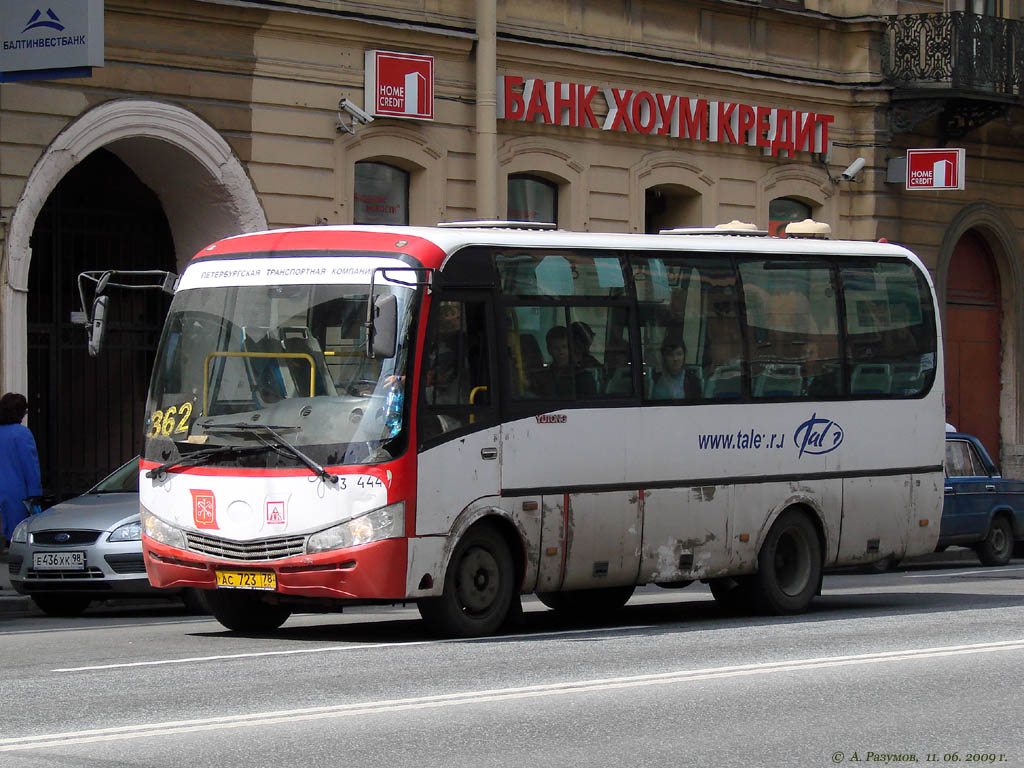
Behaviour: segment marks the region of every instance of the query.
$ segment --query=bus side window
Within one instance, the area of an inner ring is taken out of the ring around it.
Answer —
[[[907,264],[880,261],[873,263],[841,266],[840,272],[845,302],[848,346],[847,355],[850,395],[866,397],[911,397],[920,395],[930,387],[935,375],[934,322],[926,286],[914,268]]]
[[[823,398],[839,396],[839,344],[837,299],[831,265],[823,262],[810,260],[749,259],[741,262],[739,268],[745,300],[748,349],[753,398]]]

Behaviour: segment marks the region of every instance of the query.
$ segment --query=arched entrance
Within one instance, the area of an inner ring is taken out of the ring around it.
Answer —
[[[100,269],[176,269],[173,240],[159,200],[112,152],[99,149],[71,170],[58,184],[41,210],[31,239],[32,253],[28,284],[28,381],[29,419],[38,447],[43,485],[47,492],[63,497],[79,493],[139,451],[148,376],[169,298],[158,292],[117,292],[111,304],[103,355],[89,358],[84,330],[71,322],[71,313],[80,309],[76,278],[80,271]]]
[[[946,295],[945,362],[947,420],[960,430],[977,435],[995,460],[999,461],[1000,437],[999,409],[1001,348],[1000,343],[1001,311],[1001,294],[999,272],[989,244],[976,230],[969,230],[962,235],[954,248],[948,271]]]
[[[45,490],[62,494],[81,491],[102,472],[132,455],[141,427],[137,420],[148,376],[149,361],[138,362],[155,340],[147,337],[159,322],[166,307],[153,291],[137,297],[118,296],[112,301],[114,328],[122,324],[121,342],[113,337],[98,362],[75,364],[76,346],[85,342],[84,329],[70,326],[69,294],[75,290],[74,278],[79,268],[122,268],[127,265],[180,270],[200,247],[220,237],[267,228],[266,218],[247,173],[225,140],[197,115],[174,105],[141,99],[118,99],[98,105],[75,120],[53,141],[31,170],[10,221],[0,280],[0,390],[26,392],[33,407],[28,423],[43,445]],[[54,374],[55,361],[71,373]],[[80,391],[94,389],[91,402]],[[104,225],[119,232],[97,232]],[[120,236],[124,253],[114,246]],[[104,188],[106,205],[98,206]]]

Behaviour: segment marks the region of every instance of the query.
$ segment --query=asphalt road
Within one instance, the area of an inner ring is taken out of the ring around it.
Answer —
[[[212,619],[188,616],[174,605],[98,608],[76,621],[29,616],[0,617],[0,641],[6,668],[0,680],[0,766],[12,766],[467,766],[593,765],[636,766],[1024,765],[1024,696],[1024,560],[993,570],[967,560],[880,575],[830,574],[811,612],[800,617],[726,617],[700,584],[678,592],[645,587],[622,612],[596,625],[569,624],[528,598],[523,626],[512,634],[472,641],[439,641],[425,635],[414,608],[354,609],[342,615],[295,615],[272,637],[231,635]]]

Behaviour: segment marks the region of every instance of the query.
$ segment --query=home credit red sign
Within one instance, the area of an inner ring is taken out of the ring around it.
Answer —
[[[366,52],[365,65],[365,92],[369,103],[368,110],[374,116],[407,118],[432,120],[434,116],[433,108],[434,62],[431,56],[372,50]]]
[[[943,149],[907,149],[907,167],[906,190],[961,190],[965,188],[965,166],[966,150],[962,148]]]
[[[664,136],[700,141],[748,145],[762,148],[765,155],[791,156],[794,151],[823,153],[829,150],[829,127],[835,120],[833,115],[814,112],[696,98],[628,88],[605,88],[585,84],[524,78],[510,75],[501,75],[497,83],[498,118],[555,125]]]

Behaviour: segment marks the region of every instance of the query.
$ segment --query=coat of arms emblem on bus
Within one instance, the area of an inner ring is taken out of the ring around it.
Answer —
[[[213,492],[209,490],[190,489],[193,500],[193,516],[196,527],[200,529],[217,529],[215,498]]]
[[[811,418],[799,425],[794,433],[794,442],[799,448],[798,458],[805,454],[816,455],[828,453],[838,448],[843,443],[844,433],[842,427],[832,420],[817,417],[816,413],[812,414]]]

